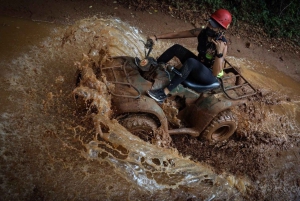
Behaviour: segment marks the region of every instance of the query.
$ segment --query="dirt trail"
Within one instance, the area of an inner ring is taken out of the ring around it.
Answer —
[[[96,16],[113,16],[117,17],[133,26],[137,27],[143,31],[145,35],[156,34],[176,31],[194,28],[194,26],[190,23],[159,12],[151,12],[151,8],[146,12],[137,11],[133,8],[124,8],[124,6],[118,4],[117,1],[109,1],[105,0],[101,1],[95,1],[91,0],[83,1],[74,1],[70,0],[64,1],[60,0],[56,1],[45,1],[41,2],[36,0],[30,0],[25,3],[21,0],[13,0],[11,1],[1,2],[0,11],[1,15],[5,15],[30,19],[34,21],[43,21],[52,23],[71,24],[80,19]],[[250,38],[253,38],[253,33],[249,33],[249,37],[243,38],[236,34],[234,35],[230,35],[230,30],[227,36],[230,43],[228,54],[234,56],[257,60],[265,63],[266,66],[270,66],[288,75],[298,82],[300,82],[300,53],[297,47],[295,52],[283,51],[273,45],[276,44],[270,44],[266,46],[258,46],[251,42]],[[196,41],[193,39],[176,40],[175,41],[194,49]],[[267,39],[259,38],[264,44],[268,44]],[[245,45],[250,41],[250,46],[248,49]]]

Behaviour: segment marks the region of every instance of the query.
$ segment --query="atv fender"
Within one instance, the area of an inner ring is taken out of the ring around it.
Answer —
[[[112,104],[117,104],[115,108],[119,108],[115,112],[116,115],[119,115],[127,113],[141,113],[150,114],[148,113],[155,115],[158,119],[160,121],[161,127],[165,132],[168,132],[168,124],[167,119],[161,107],[153,99],[146,96],[140,96],[142,97],[136,99],[128,98],[123,98],[118,101],[119,102],[115,102]]]
[[[204,130],[214,118],[215,117],[221,112],[232,107],[245,103],[247,101],[246,99],[240,100],[231,100],[227,98],[224,94],[215,94],[210,96],[201,98],[194,104],[182,111],[182,117],[186,119],[189,124],[193,129],[198,131],[200,135]]]

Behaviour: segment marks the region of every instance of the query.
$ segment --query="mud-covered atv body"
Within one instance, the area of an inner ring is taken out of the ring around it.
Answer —
[[[97,72],[97,77],[105,83],[112,96],[113,115],[124,127],[144,140],[149,141],[154,139],[164,140],[165,136],[180,134],[188,134],[195,137],[199,136],[210,141],[222,141],[229,138],[235,131],[237,127],[237,122],[229,108],[242,104],[246,102],[246,97],[254,95],[256,91],[239,72],[237,68],[233,67],[229,62],[225,60],[224,75],[221,79],[216,79],[215,83],[210,85],[202,86],[191,80],[186,80],[171,92],[169,96],[164,103],[159,103],[155,101],[147,95],[147,91],[151,89],[155,89],[164,87],[168,85],[174,72],[168,72],[158,64],[147,53],[146,58],[146,63],[142,66],[136,64],[135,58],[131,57],[115,57],[105,63]]]

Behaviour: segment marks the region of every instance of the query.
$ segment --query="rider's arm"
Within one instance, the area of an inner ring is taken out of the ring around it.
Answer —
[[[227,51],[227,44],[225,42],[218,40],[213,42],[216,44],[216,50],[218,54],[221,53],[223,53],[223,57],[219,58],[216,56],[215,55],[215,60],[213,65],[212,67],[213,71],[213,75],[216,76],[221,72],[223,68],[224,58],[226,57]]]
[[[163,34],[151,36],[149,37],[152,38],[156,40],[161,39],[169,39],[184,38],[193,37],[197,37],[199,33],[200,33],[202,29],[198,28],[190,30],[189,30],[178,32],[174,32]]]

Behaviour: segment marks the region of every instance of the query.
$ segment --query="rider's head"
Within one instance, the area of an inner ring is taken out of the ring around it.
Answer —
[[[219,28],[228,29],[229,26],[232,20],[232,17],[229,11],[224,9],[219,9],[213,13],[210,17],[209,21],[210,25],[214,28]]]

